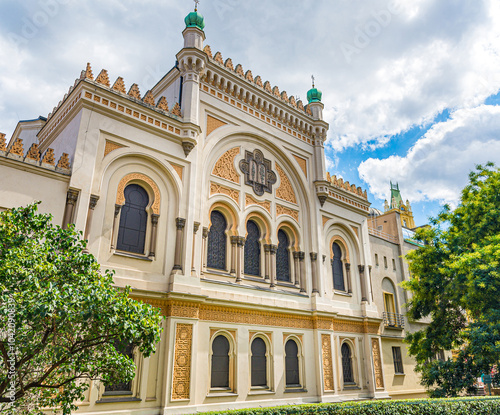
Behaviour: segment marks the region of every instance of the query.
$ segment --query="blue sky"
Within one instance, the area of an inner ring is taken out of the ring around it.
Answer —
[[[275,0],[201,0],[199,10],[205,17],[206,44],[237,64],[293,95],[304,99],[311,84],[311,74],[315,75],[317,87],[323,91],[324,115],[330,126],[326,147],[328,171],[368,190],[373,206],[381,208],[389,192],[389,181],[399,182],[403,197],[412,203],[417,225],[426,223],[428,215],[436,215],[443,203],[456,204],[469,172],[475,165],[490,160],[500,165],[500,2],[495,0]],[[182,47],[183,18],[194,7],[191,0],[85,0],[3,0],[0,4],[0,129],[10,137],[19,120],[46,116],[65,94],[89,61],[96,75],[106,67],[112,82],[120,75],[128,86],[137,82],[143,94],[175,64],[175,55]]]

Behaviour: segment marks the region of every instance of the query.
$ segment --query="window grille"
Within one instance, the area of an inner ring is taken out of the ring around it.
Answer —
[[[393,360],[394,364],[394,369],[395,373],[399,374],[403,374],[404,372],[403,364],[402,360],[401,349],[400,347],[392,347]]]
[[[226,271],[226,234],[227,222],[223,214],[214,210],[211,214],[211,226],[208,234],[207,251],[207,267]]]
[[[244,273],[249,275],[260,276],[260,256],[261,252],[260,243],[260,231],[256,223],[251,220],[247,220],[247,235],[244,248]]]
[[[344,384],[354,384],[354,379],[352,361],[351,349],[348,344],[344,343],[341,347],[342,363],[343,376],[343,380]]]
[[[278,246],[276,256],[276,273],[278,281],[284,281],[291,282],[290,264],[289,243],[289,239],[287,235],[283,230],[278,230]]]
[[[230,347],[228,339],[224,335],[219,335],[213,340],[212,347],[211,381],[211,388],[229,388],[229,353]]]
[[[345,291],[345,287],[343,269],[342,256],[342,252],[340,246],[334,242],[332,246],[333,255],[332,264],[332,268],[334,284],[334,290]]]

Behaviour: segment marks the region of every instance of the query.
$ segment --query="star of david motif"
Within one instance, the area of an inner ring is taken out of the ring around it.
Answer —
[[[245,184],[252,187],[256,195],[261,196],[266,192],[271,193],[272,191],[272,185],[276,183],[277,177],[275,173],[271,169],[271,160],[265,159],[263,154],[260,150],[256,149],[253,153],[249,151],[245,151],[245,159],[241,160],[239,164],[240,169],[245,176]]]

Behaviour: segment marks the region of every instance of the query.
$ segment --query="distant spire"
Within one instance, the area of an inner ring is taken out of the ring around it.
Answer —
[[[201,2],[198,0],[194,0],[195,6],[194,11],[197,12],[197,10],[198,4]]]

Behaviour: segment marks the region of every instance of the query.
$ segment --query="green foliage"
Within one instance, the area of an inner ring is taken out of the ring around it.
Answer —
[[[334,415],[468,415],[472,414],[477,415],[496,415],[500,414],[500,398],[471,398],[467,399],[450,399],[446,400],[440,399],[375,401],[367,402],[348,402],[340,404],[319,404],[297,405],[264,408],[244,409],[240,410],[209,412],[199,415],[288,415],[311,414]]]
[[[432,226],[417,230],[417,238],[424,246],[407,254],[412,279],[403,286],[413,293],[408,305],[408,316],[415,320],[430,316],[432,321],[426,328],[407,335],[409,351],[417,360],[417,370],[421,372],[422,382],[431,392],[433,396],[453,396],[473,388],[474,380],[483,373],[489,373],[500,360],[500,170],[490,163],[479,167],[469,175],[470,183],[463,189],[459,206],[454,211],[447,206],[437,218],[432,220]],[[457,359],[444,362],[433,359],[438,350],[459,350]]]
[[[37,203],[24,207],[0,213],[0,413],[38,413],[42,407],[59,407],[65,415],[76,409],[74,402],[81,399],[89,384],[84,379],[92,379],[112,383],[132,380],[135,369],[133,361],[116,350],[114,344],[121,341],[134,344],[146,358],[152,353],[160,339],[162,317],[157,309],[129,298],[130,288],[119,290],[113,286],[112,272],[101,273],[99,265],[93,256],[84,252],[85,242],[73,227],[65,230],[51,224],[51,215],[37,214]]]

